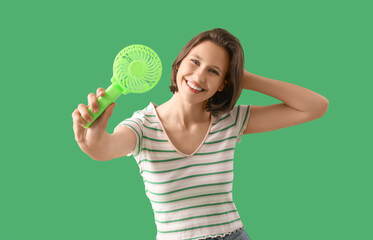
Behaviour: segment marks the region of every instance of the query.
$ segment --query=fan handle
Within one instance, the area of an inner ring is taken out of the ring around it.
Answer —
[[[99,112],[95,113],[92,112],[91,107],[88,108],[88,110],[93,119],[92,122],[87,122],[85,128],[89,128],[100,115],[106,110],[108,106],[114,102],[122,93],[125,94],[129,92],[124,91],[124,90],[118,83],[114,82],[105,90],[105,95],[97,99],[98,104],[99,108]]]

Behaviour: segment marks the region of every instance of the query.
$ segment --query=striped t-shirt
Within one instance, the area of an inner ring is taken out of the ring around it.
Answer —
[[[169,139],[155,109],[156,105],[151,102],[146,108],[135,112],[131,118],[127,118],[118,125],[125,125],[134,131],[137,138],[136,148],[126,156],[133,155],[138,164],[145,187],[145,192],[152,205],[157,231],[156,240],[203,239],[209,237],[224,236],[244,227],[232,198],[233,168],[234,153],[236,142],[240,142],[244,130],[249,118],[251,105],[237,105],[230,111],[217,117],[212,116],[208,131],[203,141],[193,154],[187,155],[176,149]]]

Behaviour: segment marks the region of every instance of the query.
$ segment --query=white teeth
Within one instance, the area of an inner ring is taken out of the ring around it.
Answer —
[[[187,84],[192,88],[199,91],[202,91],[202,89],[195,86],[189,83],[189,81],[187,81]]]

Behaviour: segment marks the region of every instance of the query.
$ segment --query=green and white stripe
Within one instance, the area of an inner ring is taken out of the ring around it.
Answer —
[[[178,239],[201,239],[231,232],[244,227],[232,198],[234,152],[236,143],[240,142],[244,127],[249,118],[251,105],[237,105],[231,111],[218,117],[213,117],[209,130],[196,152],[191,155],[184,154],[175,148],[169,140],[157,115],[154,105],[150,103],[147,108],[135,112],[132,117],[124,120],[120,125],[124,125],[135,131],[137,138],[136,147],[132,153],[138,164],[145,188],[145,194],[149,199],[153,209],[155,221],[157,228],[157,240]]]

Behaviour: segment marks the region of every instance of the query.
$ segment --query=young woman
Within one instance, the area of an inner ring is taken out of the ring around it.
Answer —
[[[173,63],[170,90],[174,93],[170,100],[158,106],[151,101],[147,107],[134,113],[131,118],[127,118],[116,127],[113,134],[106,133],[107,122],[113,112],[114,102],[90,128],[85,129],[86,122],[93,120],[86,108],[98,109],[97,98],[105,94],[104,88],[98,88],[96,95],[91,92],[88,96],[88,106],[80,104],[73,114],[75,138],[82,150],[95,160],[104,161],[119,157],[133,155],[137,162],[144,181],[146,195],[152,204],[157,230],[157,240],[200,239],[215,239],[246,240],[250,239],[245,230],[232,198],[233,168],[234,151],[236,143],[241,141],[241,135],[271,131],[307,122],[323,116],[329,104],[326,98],[312,91],[296,85],[255,75],[244,70],[244,55],[240,41],[224,29],[217,28],[198,34],[186,44]],[[284,103],[265,106],[235,105],[243,89],[257,91],[279,99]]]

